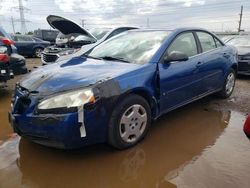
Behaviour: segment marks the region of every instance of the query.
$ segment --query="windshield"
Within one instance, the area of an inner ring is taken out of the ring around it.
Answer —
[[[108,57],[116,58],[118,59],[133,63],[142,64],[148,63],[159,48],[169,32],[165,31],[146,31],[142,32],[131,32],[117,36],[117,37],[112,38],[93,49],[93,51],[88,55],[97,58],[101,58],[112,59],[110,58],[105,58]]]
[[[248,36],[239,36],[241,37],[237,37],[232,39],[227,42],[228,45],[237,46],[246,47],[250,47],[250,37]]]
[[[90,29],[90,33],[98,40],[99,40],[105,36],[111,29],[107,28],[92,28],[94,29]]]

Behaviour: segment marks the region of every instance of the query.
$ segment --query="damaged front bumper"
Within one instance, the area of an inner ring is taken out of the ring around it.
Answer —
[[[26,138],[31,141],[43,145],[58,148],[70,149],[82,147],[83,146],[101,142],[103,142],[105,139],[103,132],[105,128],[100,122],[96,121],[96,116],[94,112],[89,113],[85,113],[85,121],[84,128],[86,132],[84,138],[81,134],[81,130],[82,126],[78,121],[78,112],[74,113],[61,115],[38,115],[26,114],[24,115],[9,113],[9,119],[13,128],[14,132],[15,132],[22,137]]]
[[[28,96],[30,97],[28,102],[22,99],[23,95],[20,96],[17,91],[15,96],[12,100],[12,109],[9,115],[9,120],[13,128],[14,132],[23,137],[33,142],[43,145],[51,147],[67,149],[81,148],[80,147],[97,143],[101,143],[106,141],[107,132],[108,116],[103,106],[98,107],[98,105],[91,108],[86,109],[83,107],[74,112],[65,113],[61,114],[40,114],[36,112],[35,108],[37,101],[37,97]]]

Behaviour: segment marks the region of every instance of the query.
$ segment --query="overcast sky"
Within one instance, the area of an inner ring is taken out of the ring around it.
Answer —
[[[22,0],[25,7],[26,7],[25,14],[27,30],[30,31],[39,28],[50,28],[46,21],[46,16],[53,14],[62,16],[73,20],[78,23],[81,23],[81,19],[84,19],[85,28],[102,27],[109,27],[121,25],[129,25],[154,28],[172,28],[188,26],[202,27],[214,31],[236,30],[238,26],[240,7],[242,4],[244,7],[244,12],[242,26],[243,29],[250,31],[250,0],[26,0]],[[11,24],[11,15],[15,21],[15,30],[20,31],[19,13],[17,9],[18,5],[18,0],[0,0],[0,25],[6,29],[9,33],[13,31]]]

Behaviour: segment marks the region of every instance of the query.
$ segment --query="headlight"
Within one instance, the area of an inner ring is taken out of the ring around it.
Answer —
[[[95,100],[93,93],[91,89],[87,89],[83,90],[79,90],[66,93],[54,96],[45,100],[38,104],[38,109],[42,110],[60,108],[65,108],[78,107],[90,102],[94,102]]]

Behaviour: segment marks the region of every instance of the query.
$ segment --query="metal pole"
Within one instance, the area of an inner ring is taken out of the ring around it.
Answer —
[[[12,16],[11,17],[11,21],[13,30],[13,34],[17,33],[15,31],[14,20]]]
[[[242,22],[243,10],[243,5],[241,5],[241,9],[240,18],[239,25],[238,32],[241,32],[242,31],[241,26]]]

